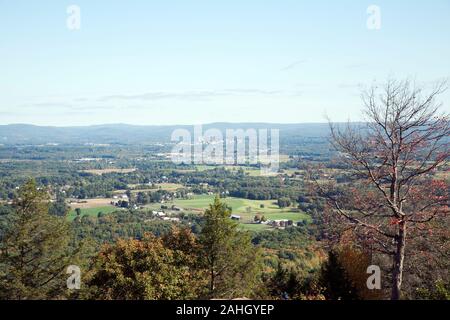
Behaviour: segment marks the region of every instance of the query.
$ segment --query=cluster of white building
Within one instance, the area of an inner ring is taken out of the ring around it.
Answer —
[[[164,221],[180,222],[180,218],[174,217],[168,217],[167,214],[162,211],[152,211],[152,214],[157,217]]]

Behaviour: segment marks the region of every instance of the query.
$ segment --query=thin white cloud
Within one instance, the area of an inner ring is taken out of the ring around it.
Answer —
[[[284,67],[279,70],[282,71],[288,71],[293,69],[300,65],[305,63],[307,61],[305,60],[298,60],[296,61],[295,61]]]
[[[156,92],[146,92],[148,93],[130,95],[122,94],[112,95],[100,97],[97,101],[125,100],[135,100],[152,101],[168,99],[185,100],[205,100],[217,97],[231,96],[250,95],[267,95],[282,94],[284,91],[274,90],[248,89],[226,89],[222,90],[208,90],[194,91],[172,92],[164,92],[160,91]]]

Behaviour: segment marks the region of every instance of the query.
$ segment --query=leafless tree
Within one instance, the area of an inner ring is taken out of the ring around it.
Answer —
[[[364,113],[368,120],[363,124],[350,123],[343,125],[330,123],[332,144],[349,164],[353,182],[347,184],[346,191],[335,189],[331,191],[318,182],[319,189],[332,207],[332,211],[352,227],[359,238],[369,240],[375,250],[392,256],[392,278],[391,299],[400,300],[405,256],[405,247],[413,229],[420,228],[440,215],[448,215],[448,182],[439,183],[431,177],[441,166],[446,165],[449,155],[449,116],[439,112],[441,105],[436,98],[447,89],[446,82],[440,82],[428,91],[409,80],[389,80],[381,88],[374,86],[363,92]]]

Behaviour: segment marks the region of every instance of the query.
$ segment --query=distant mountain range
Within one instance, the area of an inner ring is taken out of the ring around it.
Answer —
[[[169,142],[171,137],[172,132],[176,129],[186,129],[192,132],[194,126],[182,125],[152,126],[145,126],[121,124],[93,125],[94,126],[62,127],[40,126],[25,124],[13,124],[11,125],[0,125],[0,144],[8,145],[13,144],[45,144],[49,143],[68,144],[83,144],[87,143],[104,144],[135,144],[162,143]],[[279,129],[281,139],[289,139],[290,137],[298,139],[303,138],[325,138],[329,133],[329,125],[324,123],[283,124],[265,123],[212,123],[203,125],[203,131],[211,128],[215,128],[225,132],[226,129]]]

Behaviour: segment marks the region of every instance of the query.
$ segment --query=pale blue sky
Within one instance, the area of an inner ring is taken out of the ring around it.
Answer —
[[[146,0],[116,1],[96,0],[50,1],[0,0],[0,124],[23,123],[64,126],[109,123],[152,124],[188,124],[220,121],[243,122],[323,122],[325,112],[335,121],[358,120],[360,107],[359,87],[392,77],[412,77],[425,84],[450,76],[450,0],[414,1],[370,1],[232,0]],[[66,27],[67,7],[74,4],[81,8],[81,29],[73,32]],[[368,5],[379,5],[381,12],[381,30],[369,30],[366,25]],[[441,97],[448,112],[450,96],[448,92]]]

